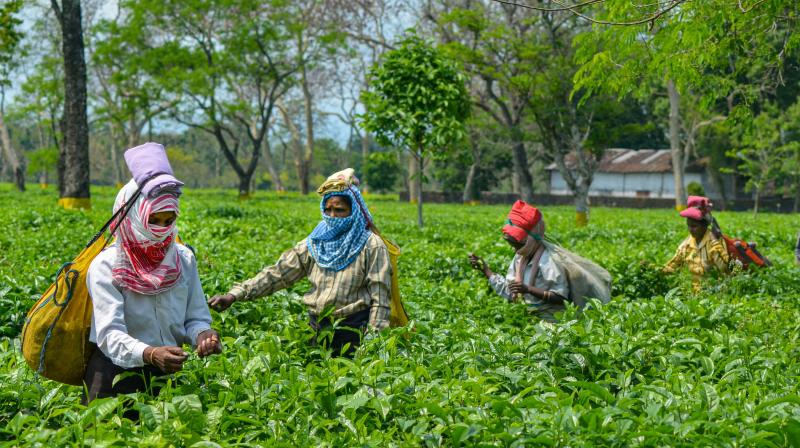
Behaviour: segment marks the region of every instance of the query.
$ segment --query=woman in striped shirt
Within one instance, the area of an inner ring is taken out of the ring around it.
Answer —
[[[342,319],[332,333],[332,338],[328,344],[334,355],[352,356],[366,330],[380,330],[389,326],[391,282],[391,266],[386,245],[378,235],[371,231],[372,218],[357,186],[359,182],[350,168],[331,176],[318,191],[323,196],[320,203],[321,221],[310,235],[282,254],[275,264],[267,267],[252,278],[233,286],[227,294],[212,297],[208,302],[211,307],[219,311],[225,310],[235,302],[260,298],[286,288],[306,277],[312,286],[304,295],[303,302],[309,309],[310,324],[319,335],[321,330],[332,325],[332,319]],[[345,188],[326,189],[333,180],[344,180],[336,184]]]

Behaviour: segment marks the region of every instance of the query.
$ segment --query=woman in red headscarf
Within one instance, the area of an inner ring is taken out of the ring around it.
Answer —
[[[469,256],[472,266],[484,273],[493,289],[500,295],[510,301],[521,300],[533,308],[536,314],[544,320],[555,321],[554,313],[564,310],[564,302],[569,300],[569,285],[566,271],[556,260],[550,247],[544,243],[545,225],[542,214],[538,209],[519,199],[513,206],[503,230],[504,239],[516,252],[505,276],[493,273],[483,259],[473,254]]]
[[[686,219],[689,235],[680,245],[672,259],[661,270],[665,273],[674,273],[685,265],[693,275],[694,288],[699,289],[701,280],[707,273],[714,271],[725,274],[730,273],[730,257],[719,232],[715,232],[712,225],[713,221],[711,214],[712,205],[708,198],[697,196],[689,196],[686,209],[679,214]]]

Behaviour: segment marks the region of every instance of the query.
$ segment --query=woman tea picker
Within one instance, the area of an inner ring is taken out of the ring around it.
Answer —
[[[309,310],[310,325],[320,334],[320,330],[332,325],[331,319],[342,319],[334,331],[330,346],[334,355],[351,355],[359,344],[364,330],[380,330],[389,326],[391,281],[391,268],[387,248],[381,238],[370,230],[372,218],[357,187],[358,181],[350,168],[329,177],[318,191],[323,196],[320,204],[321,221],[307,237],[285,252],[274,265],[265,268],[253,278],[234,286],[227,294],[213,297],[208,301],[212,308],[225,311],[234,301],[249,300],[269,295],[292,285],[303,278],[308,278],[312,286],[302,300]]]
[[[92,261],[87,274],[87,286],[93,302],[93,314],[90,338],[98,347],[89,362],[85,378],[88,401],[101,397],[147,390],[151,378],[179,371],[189,355],[180,346],[187,343],[196,348],[199,356],[204,357],[222,350],[217,333],[211,329],[211,318],[199,278],[196,259],[190,249],[177,242],[176,220],[179,215],[179,199],[182,183],[174,178],[163,146],[154,142],[127,150],[124,157],[135,178],[119,191],[114,206],[115,212],[132,200],[133,204],[126,216],[112,225],[116,240]],[[126,375],[114,382],[116,375],[131,371],[135,375]],[[135,193],[144,182],[141,194],[134,199]]]
[[[515,251],[515,255],[510,264],[506,276],[493,273],[483,259],[473,254],[469,256],[472,265],[484,273],[493,289],[501,296],[510,301],[523,300],[542,320],[555,321],[555,313],[565,310],[565,302],[570,301],[581,307],[585,305],[585,299],[592,297],[606,303],[610,298],[610,288],[611,278],[607,271],[588,260],[571,253],[556,245],[545,241],[545,224],[541,211],[519,199],[512,207],[502,231],[505,240]]]
[[[673,273],[685,265],[693,276],[693,286],[695,290],[699,289],[702,278],[712,272],[726,274],[730,273],[730,257],[720,233],[709,228],[713,221],[711,213],[712,205],[708,198],[697,196],[690,196],[687,201],[688,208],[680,212],[680,216],[686,218],[689,234],[679,246],[674,256],[661,270],[665,273]]]

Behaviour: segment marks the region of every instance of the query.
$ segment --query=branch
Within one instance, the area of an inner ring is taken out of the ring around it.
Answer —
[[[490,108],[490,107],[479,101],[475,101],[474,104],[478,107],[483,110],[487,113],[495,120],[499,123],[504,123],[504,122],[495,112],[495,111]]]
[[[727,119],[727,116],[722,115],[718,115],[706,120],[697,123],[692,127],[691,132],[692,135],[696,134],[697,131],[702,128],[708,126],[717,122],[723,121]]]
[[[51,0],[51,6],[54,12],[59,23],[62,27],[63,29],[63,16],[62,11],[57,1],[58,0]]]
[[[742,13],[748,13],[762,4],[767,0],[762,0],[758,1],[752,5],[748,8],[746,8],[742,5],[742,1],[740,0],[738,2],[738,6]]]
[[[570,6],[563,6],[556,8],[549,8],[539,7],[531,5],[527,5],[519,4],[509,1],[505,0],[492,0],[498,3],[507,5],[523,7],[524,8],[542,12],[559,12],[568,11],[572,12],[573,10],[594,4],[603,2],[606,0],[590,0],[585,2]],[[560,4],[560,3],[554,0],[554,3]]]
[[[549,12],[554,11],[567,11],[585,20],[595,24],[618,26],[628,26],[644,24],[653,22],[674,8],[689,0],[675,0],[664,9],[657,12],[647,17],[628,22],[621,22],[600,20],[594,19],[578,11],[578,9],[584,6],[604,1],[606,0],[598,0],[570,6],[564,5],[559,0],[552,0],[553,2],[562,6],[561,8],[551,9],[538,7],[516,3],[505,0],[491,0],[499,3],[539,11]]]
[[[346,35],[351,38],[361,42],[384,48],[388,50],[392,50],[396,49],[396,47],[384,41],[375,39],[362,34],[358,34],[350,32],[347,32]]]

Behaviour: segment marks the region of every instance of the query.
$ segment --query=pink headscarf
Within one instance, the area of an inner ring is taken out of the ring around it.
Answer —
[[[680,216],[698,221],[703,221],[710,222],[710,214],[713,205],[708,198],[700,196],[689,196],[687,202],[687,208],[680,212]]]
[[[169,211],[179,214],[179,199],[173,194],[167,193],[150,198],[143,194],[139,195],[125,218],[115,224],[118,251],[116,261],[112,269],[112,276],[120,286],[138,293],[148,295],[154,295],[173,287],[181,275],[181,265],[174,242],[178,232],[174,222],[169,226],[163,227],[149,224],[150,214]],[[132,180],[118,192],[114,207],[114,213],[131,199],[138,188],[136,181]]]

